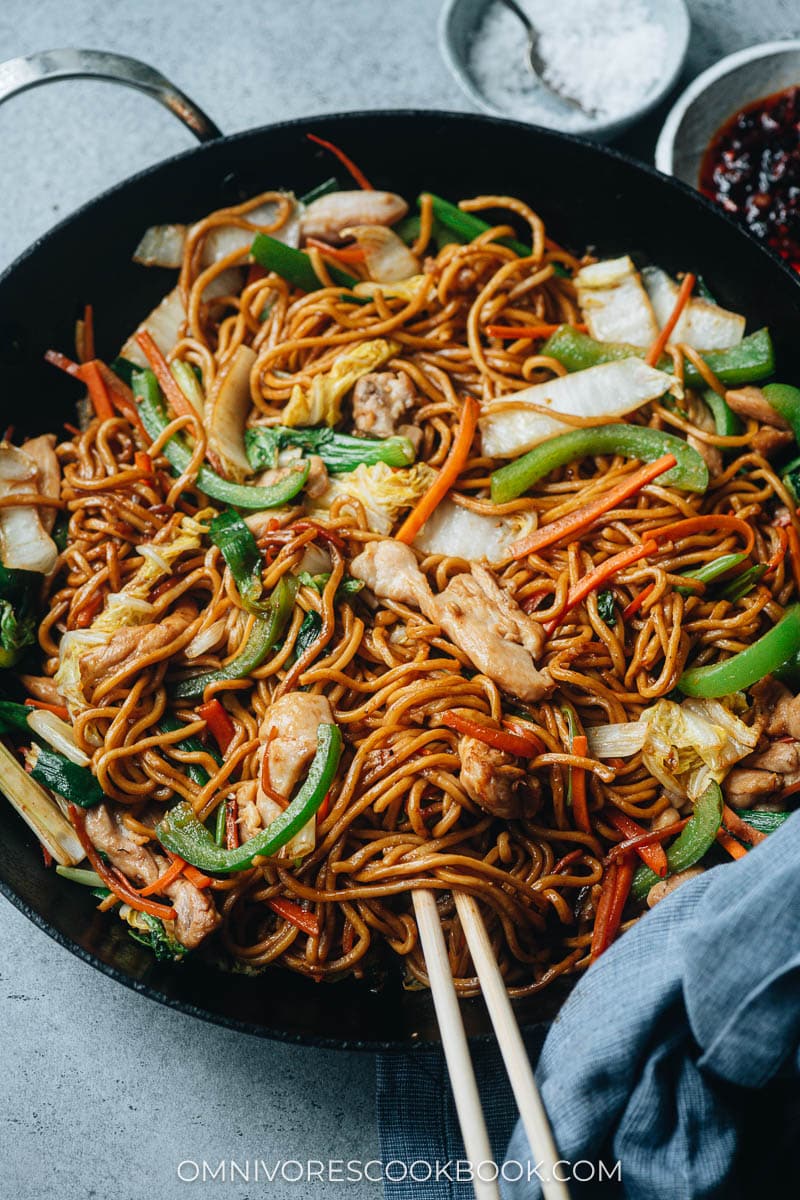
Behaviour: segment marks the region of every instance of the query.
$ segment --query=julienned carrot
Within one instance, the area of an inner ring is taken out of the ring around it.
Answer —
[[[800,590],[800,539],[793,524],[789,524],[786,528],[788,551],[788,555],[796,588]]]
[[[89,861],[107,888],[123,902],[133,908],[164,920],[174,921],[177,916],[176,910],[172,907],[157,903],[141,896],[121,873],[107,865],[97,852],[86,830],[86,812],[73,803],[68,806],[68,815]]]
[[[299,905],[287,899],[279,897],[267,901],[269,907],[277,914],[310,936],[319,936],[320,930],[319,919],[317,915],[304,909]]]
[[[623,621],[627,620],[638,612],[647,598],[655,588],[655,583],[650,583],[630,601],[623,611],[622,615]]]
[[[205,720],[209,731],[215,739],[223,756],[235,736],[235,727],[228,713],[218,699],[214,698],[207,703],[198,706],[197,711],[199,717]]]
[[[640,845],[634,848],[643,862],[648,866],[660,877],[666,876],[668,868],[665,850],[659,843],[651,845]],[[627,814],[613,808],[605,814],[612,825],[628,839],[635,838],[648,832]]]
[[[106,420],[114,416],[114,410],[105,384],[99,371],[97,362],[93,360],[82,364],[80,371],[80,377],[86,385],[93,408],[97,417],[102,420]]]
[[[110,401],[120,414],[137,426],[145,437],[147,436],[138,413],[132,391],[102,360],[96,359],[94,362],[104,385]],[[47,362],[75,378],[86,382],[84,371],[88,364],[79,364],[56,350],[47,350],[44,357]],[[64,423],[69,432],[73,432],[73,427]],[[80,434],[79,429],[76,434]]]
[[[492,728],[454,711],[444,711],[439,718],[442,724],[499,750],[521,757],[535,757],[546,749],[540,739],[533,734],[528,735],[516,731]]]
[[[545,633],[550,637],[566,615],[594,591],[605,583],[618,571],[633,564],[642,558],[657,551],[657,543],[651,539],[642,543],[630,546],[624,550],[608,559],[581,579],[571,588],[561,611],[544,625]]]
[[[719,830],[716,835],[717,842],[735,859],[743,858],[748,852],[746,848],[734,837],[723,830]]]
[[[136,333],[136,340],[149,362],[154,374],[175,415],[198,417],[197,411],[192,403],[184,393],[171,371],[167,362],[148,330],[144,329]]]
[[[725,830],[734,835],[740,840],[755,846],[765,840],[767,836],[764,832],[756,829],[741,818],[725,803],[723,809],[723,825]]]
[[[569,852],[556,862],[552,868],[549,874],[558,874],[567,866],[578,860],[585,852],[585,848],[581,847]]]
[[[185,864],[183,871],[184,877],[197,888],[202,890],[208,887],[213,883],[213,879],[189,864]]]
[[[561,328],[561,324],[540,323],[535,325],[527,326],[517,326],[491,325],[487,326],[485,331],[489,336],[501,339],[514,340],[525,338],[535,339],[548,337],[555,333]],[[571,325],[571,327],[581,332],[586,332],[588,327],[584,324]]]
[[[158,893],[163,893],[164,888],[174,881],[183,871],[186,865],[185,860],[176,855],[172,856],[172,861],[163,874],[152,883],[139,891],[139,896],[146,896]]]
[[[446,459],[436,479],[428,491],[418,502],[408,515],[395,536],[396,540],[410,545],[419,531],[444,497],[454,485],[467,461],[475,432],[479,413],[479,405],[473,397],[466,396],[460,423],[456,435]]]
[[[82,363],[94,360],[96,356],[95,351],[94,322],[93,324],[93,306],[90,304],[86,304],[84,310],[84,316],[82,322],[79,323],[81,345],[81,353],[78,353]]]
[[[674,541],[682,537],[705,532],[715,534],[722,530],[738,533],[745,541],[744,553],[749,554],[753,549],[755,537],[754,530],[747,522],[731,513],[701,515],[682,519],[657,529],[648,530],[646,536],[660,541],[668,539]]]
[[[776,527],[779,541],[778,547],[769,560],[763,578],[765,578],[775,571],[782,561],[788,551],[789,541],[787,531],[785,527]]]
[[[572,787],[572,804],[575,823],[579,829],[588,834],[592,834],[592,828],[588,808],[586,778],[586,770],[581,767],[570,767]],[[580,757],[588,757],[588,738],[584,735],[578,734],[573,738],[572,753]]]
[[[356,165],[350,157],[335,144],[308,132],[306,136],[309,140],[333,153],[363,190],[373,190],[372,186],[364,174]]]
[[[595,959],[606,950],[616,937],[621,921],[623,911],[629,895],[633,877],[635,855],[630,851],[620,861],[616,861],[608,867],[596,916],[591,945],[591,959]]]
[[[75,377],[80,378],[81,365],[60,352],[55,350],[50,349],[45,352],[44,357],[47,362],[61,370]]]
[[[362,246],[355,245],[336,247],[332,246],[320,239],[308,236],[305,241],[306,247],[314,248],[336,261],[345,264],[363,262],[365,258],[365,252]]]
[[[519,559],[533,553],[537,553],[565,537],[577,535],[593,524],[595,520],[633,496],[659,476],[677,464],[674,455],[667,454],[635,471],[588,505],[547,524],[513,544],[509,550],[510,559]]]
[[[656,338],[645,357],[645,362],[652,367],[658,362],[680,317],[690,298],[696,282],[696,276],[690,272],[685,275],[679,288],[674,305],[669,317]]]
[[[75,619],[72,627],[76,629],[86,629],[91,625],[103,606],[103,596],[98,590],[82,605]]]
[[[64,720],[69,721],[69,715],[66,706],[49,703],[30,698],[26,698],[24,705],[37,709],[50,712]]]

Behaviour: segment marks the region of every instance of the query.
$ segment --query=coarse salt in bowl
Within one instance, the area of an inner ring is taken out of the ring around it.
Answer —
[[[520,20],[498,0],[446,0],[440,16],[440,47],[448,66],[465,93],[483,111],[601,140],[615,136],[659,102],[674,84],[684,60],[689,38],[690,23],[684,0],[560,0],[518,0],[539,33],[539,52],[547,64],[546,77],[560,91],[575,98],[589,113],[558,99],[533,75],[527,64],[527,34]]]

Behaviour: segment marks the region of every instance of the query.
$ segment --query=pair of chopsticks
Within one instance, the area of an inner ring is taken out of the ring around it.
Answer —
[[[542,1190],[545,1200],[570,1200],[566,1184],[555,1178],[552,1168],[559,1158],[548,1120],[504,982],[496,960],[485,924],[475,898],[456,889],[453,894],[461,924],[495,1032],[521,1118],[535,1161],[544,1163]],[[478,1164],[494,1162],[447,953],[443,931],[434,893],[428,890],[414,890],[413,895],[414,908],[467,1159],[473,1164],[475,1200],[500,1200],[496,1180],[479,1177]]]

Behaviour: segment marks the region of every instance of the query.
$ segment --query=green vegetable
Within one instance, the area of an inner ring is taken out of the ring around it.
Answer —
[[[308,610],[298,631],[294,647],[295,658],[299,658],[318,638],[322,628],[322,618],[316,610]]]
[[[176,358],[170,365],[170,371],[183,393],[202,418],[205,406],[205,397],[194,369],[187,363]]]
[[[465,212],[457,206],[436,195],[431,195],[433,212],[437,221],[450,230],[463,242],[470,242],[492,227],[485,221],[473,214]],[[522,257],[531,255],[531,247],[514,238],[499,238],[499,244],[509,247]]]
[[[740,574],[718,591],[719,598],[734,602],[748,594],[757,584],[766,572],[766,564],[759,563],[752,566]]]
[[[679,679],[678,686],[683,694],[703,698],[717,698],[748,689],[752,684],[792,662],[800,650],[800,603],[789,607],[777,624],[744,650],[719,663],[689,669]]]
[[[196,736],[190,736],[173,745],[175,749],[189,753],[207,753],[219,766],[223,765],[223,758],[210,743],[207,747]],[[186,770],[190,779],[201,787],[208,783],[209,776],[206,770],[198,763],[186,763]],[[159,725],[161,732],[173,732],[184,727],[183,723],[173,713],[166,713]]]
[[[111,370],[124,382],[132,388],[134,374],[141,369],[137,364],[122,356],[118,356],[109,363]]]
[[[796,504],[800,504],[800,458],[791,461],[784,469],[782,476],[782,480],[793,498]]]
[[[267,606],[260,602],[262,587],[261,575],[263,567],[262,556],[252,532],[240,516],[229,508],[213,519],[209,529],[209,537],[220,549],[231,572],[243,604],[248,611],[263,615]]]
[[[743,562],[748,556],[744,553],[723,554],[720,558],[696,568],[692,567],[681,573],[688,579],[696,582],[705,583],[710,582]],[[678,586],[675,590],[682,595],[696,595],[695,589],[691,587]]]
[[[27,719],[33,709],[29,706],[10,701],[0,700],[0,733],[8,733],[20,731],[25,733],[28,737],[35,736],[29,726]]]
[[[238,848],[227,850],[217,845],[208,831],[197,819],[190,804],[181,802],[168,812],[156,829],[156,834],[165,847],[204,872],[226,874],[248,869],[256,856],[270,857],[287,844],[319,809],[335,777],[342,749],[341,734],[336,724],[320,724],[317,733],[317,750],[305,780],[287,808],[265,828]]]
[[[225,841],[227,822],[227,800],[223,799],[218,806],[214,815],[214,840],[216,845],[223,846]]]
[[[262,664],[270,652],[278,643],[291,617],[297,586],[296,577],[283,574],[270,598],[268,615],[256,618],[245,646],[231,663],[217,670],[183,680],[174,687],[173,694],[177,699],[195,699],[202,696],[207,686],[212,683],[245,678]]]
[[[65,866],[58,864],[55,869],[57,874],[71,881],[86,886],[93,887],[102,887],[103,883],[99,875],[92,870]]]
[[[321,594],[330,577],[330,572],[325,572],[313,575],[306,571],[298,573],[298,583],[312,588]],[[365,585],[363,581],[348,577],[344,577],[336,591],[335,599],[340,600],[359,593]]]
[[[739,436],[743,431],[743,425],[739,417],[730,407],[724,399],[711,389],[707,389],[704,393],[703,398],[705,402],[710,409],[714,418],[716,432],[718,436]]]
[[[766,834],[771,834],[781,827],[792,813],[786,812],[779,812],[756,810],[748,810],[734,809],[737,815],[754,829]]]
[[[800,389],[791,385],[776,382],[765,385],[762,390],[764,396],[772,408],[787,421],[793,432],[796,441],[800,444]]]
[[[160,919],[148,913],[132,910],[127,918],[130,937],[149,948],[154,954],[158,961],[180,962],[187,954],[187,948],[172,935]]]
[[[267,234],[260,233],[255,236],[251,249],[252,256],[265,270],[274,272],[296,287],[306,292],[313,292],[325,286],[314,270],[310,257],[304,252],[288,246]],[[326,263],[328,271],[335,284],[350,289],[359,281],[332,264]]]
[[[609,627],[613,627],[616,623],[616,613],[614,595],[611,590],[606,589],[598,593],[597,598],[597,604],[599,616]]]
[[[257,426],[245,430],[245,448],[248,459],[254,471],[277,467],[279,451],[288,447],[298,447],[305,453],[317,453],[330,473],[350,472],[363,463],[369,465],[382,461],[391,467],[402,467],[415,463],[415,448],[408,438],[397,436],[380,439],[352,436],[336,432],[327,426],[304,428],[292,428],[280,426]]]
[[[196,478],[197,487],[210,497],[239,508],[259,510],[283,505],[301,491],[308,477],[309,465],[305,466],[268,488],[234,483],[224,479],[205,465],[201,465]],[[133,379],[133,389],[139,401],[139,412],[148,435],[155,441],[169,424],[169,418],[164,408],[157,382],[149,369],[135,372]],[[176,434],[166,442],[163,452],[177,474],[181,474],[189,464],[192,452],[181,434]]]
[[[723,796],[717,782],[711,782],[696,802],[693,815],[673,844],[666,851],[668,876],[684,870],[701,860],[713,844],[722,821]],[[635,873],[631,890],[633,898],[643,900],[651,888],[662,880],[649,868],[642,864]]]
[[[340,190],[340,185],[337,177],[331,177],[317,185],[308,192],[299,197],[298,203],[302,205],[309,205],[314,201],[326,195]]]
[[[30,774],[33,779],[70,802],[84,808],[91,807],[105,800],[104,793],[97,779],[88,768],[77,765],[63,755],[48,747],[36,746],[29,757]]]
[[[769,332],[765,327],[744,338],[736,345],[723,350],[709,351],[701,356],[722,383],[730,386],[756,382],[769,377],[774,371],[774,350]],[[644,357],[646,350],[626,344],[598,341],[568,325],[562,325],[541,347],[541,354],[555,358],[570,371],[578,371],[593,366],[633,356]],[[705,382],[692,363],[686,361],[684,375],[686,386],[693,388],[704,388]],[[668,373],[672,373],[674,366],[670,357],[665,355],[656,365]]]
[[[25,649],[36,642],[36,630],[38,622],[36,610],[36,598],[42,578],[33,572],[7,568],[0,564],[0,669],[14,666],[22,656]]]
[[[622,455],[650,463],[668,452],[677,459],[676,466],[661,476],[659,483],[702,494],[708,486],[708,469],[701,456],[682,439],[675,435],[641,426],[614,424],[577,429],[544,441],[524,455],[493,472],[491,476],[491,499],[496,504],[506,503],[525,492],[539,480],[557,468],[589,455]]]

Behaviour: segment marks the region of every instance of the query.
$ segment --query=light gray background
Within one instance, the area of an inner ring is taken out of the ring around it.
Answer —
[[[178,1181],[176,1167],[182,1159],[373,1158],[376,1154],[372,1057],[284,1047],[204,1025],[128,992],[66,953],[0,898],[0,1195],[32,1200],[55,1194],[66,1200],[112,1195],[118,1200],[146,1200],[217,1194],[232,1200],[318,1196],[378,1197],[377,1184],[189,1184]],[[182,87],[228,132],[304,114],[391,106],[470,108],[439,58],[435,34],[440,0],[171,0],[2,0],[0,7],[0,60],[46,48],[71,44],[115,50],[150,61]],[[142,96],[102,84],[70,82],[26,94],[0,108],[0,269],[57,220],[113,182],[192,143],[189,135],[164,111]],[[684,82],[725,53],[753,43],[800,32],[798,0],[689,0],[694,27]],[[645,156],[651,151],[659,115],[623,143]],[[580,0],[562,0],[563,13],[580,10]]]

